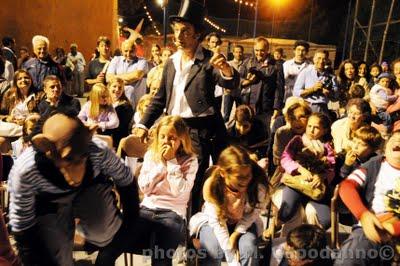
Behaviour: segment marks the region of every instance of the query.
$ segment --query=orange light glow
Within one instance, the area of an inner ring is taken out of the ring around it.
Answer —
[[[288,5],[288,3],[291,1],[289,0],[268,0],[272,6],[273,5],[275,7],[280,7]]]

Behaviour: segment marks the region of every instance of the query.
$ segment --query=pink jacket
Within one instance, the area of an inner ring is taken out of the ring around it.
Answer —
[[[301,166],[295,159],[296,153],[301,151],[304,146],[302,139],[302,136],[298,135],[293,137],[286,147],[282,155],[281,160],[281,165],[285,171],[285,172],[289,174],[294,175],[298,174],[297,169]],[[335,175],[334,167],[335,163],[335,155],[334,150],[328,141],[327,143],[324,143],[324,156],[326,156],[327,161],[330,166],[328,170],[327,168],[325,177],[330,184]]]
[[[144,198],[141,205],[151,209],[160,208],[172,210],[184,218],[186,218],[186,211],[198,167],[198,162],[196,156],[188,156],[181,158],[176,158],[166,162],[166,164],[152,160],[152,152],[148,151],[145,155],[143,164],[138,179],[139,188],[144,194]]]

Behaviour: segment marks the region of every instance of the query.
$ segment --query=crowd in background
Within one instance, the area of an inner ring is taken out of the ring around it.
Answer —
[[[293,44],[294,58],[286,58],[281,47],[270,52],[268,39],[260,36],[254,40],[254,51],[250,57],[244,57],[244,47],[237,43],[224,53],[219,52],[222,40],[218,33],[211,33],[201,42],[192,59],[186,61],[179,48],[185,40],[178,41],[178,49],[152,44],[150,58],[138,57],[135,49],[138,36],[132,36],[122,43],[119,55],[112,56],[110,40],[104,36],[98,37],[95,56],[85,59],[76,43],[71,43],[68,54],[62,47],[53,48],[48,37],[37,35],[32,38],[32,48],[18,47],[13,37],[3,37],[0,58],[0,148],[4,158],[10,154],[15,162],[32,148],[32,141],[38,121],[57,112],[67,112],[94,131],[94,137],[108,142],[110,148],[117,152],[131,136],[142,139],[146,136],[150,144],[144,157],[139,159],[141,169],[136,167],[137,184],[142,194],[140,217],[144,219],[137,223],[135,237],[120,236],[123,242],[133,246],[152,233],[156,235],[156,245],[174,250],[184,241],[187,225],[198,240],[192,245],[206,250],[207,256],[202,260],[204,265],[218,265],[223,257],[231,265],[258,265],[257,242],[259,237],[274,238],[279,235],[262,225],[260,217],[265,214],[270,202],[276,214],[275,226],[285,241],[275,247],[284,249],[285,257],[271,260],[271,265],[322,265],[333,260],[300,256],[298,250],[323,249],[327,246],[326,232],[331,226],[330,201],[337,184],[343,204],[339,209],[340,222],[355,227],[350,236],[354,239],[343,243],[342,253],[356,246],[362,249],[378,249],[382,245],[394,241],[400,234],[399,212],[400,135],[400,59],[372,64],[346,59],[335,70],[326,51],[318,50],[309,55],[310,44],[300,39]],[[21,218],[23,205],[13,206],[11,202],[10,225],[17,233],[26,221]],[[192,77],[203,71],[208,75],[204,84],[196,83],[199,87],[213,85],[213,91],[190,92],[189,85],[198,81]],[[115,245],[101,254],[104,265],[111,263],[122,253],[122,246]],[[343,258],[335,261],[336,265],[355,265]],[[171,261],[153,259],[153,264],[168,265]],[[18,194],[13,186],[11,200],[18,201]],[[141,130],[151,129],[151,133],[144,135]],[[12,265],[18,265],[17,259],[8,261]],[[209,57],[209,61],[199,64],[195,63]],[[123,160],[129,165],[128,157],[122,154]],[[156,216],[163,216],[163,222],[157,221]],[[168,86],[175,88],[169,94]]]

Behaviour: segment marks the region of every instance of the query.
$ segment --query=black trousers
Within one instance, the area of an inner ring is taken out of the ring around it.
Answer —
[[[202,190],[205,179],[205,173],[209,165],[210,155],[215,165],[221,152],[227,145],[227,131],[220,112],[211,116],[191,118],[183,119],[189,128],[192,143],[197,153],[199,166],[193,188],[192,189],[192,206],[191,212],[194,213],[200,211],[201,206],[203,199],[202,194]]]

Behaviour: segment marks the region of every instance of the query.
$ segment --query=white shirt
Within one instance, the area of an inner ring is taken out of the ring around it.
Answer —
[[[193,66],[195,58],[189,60],[186,64],[181,67],[182,56],[183,54],[182,50],[179,50],[171,56],[175,69],[175,75],[173,83],[173,87],[169,106],[167,106],[167,111],[169,115],[178,115],[184,118],[190,118],[194,117],[193,113],[187,101],[184,91],[187,83],[187,79],[189,75],[191,67]],[[214,109],[215,108],[211,107],[204,112],[198,115],[197,117],[203,117],[215,114],[214,113]],[[199,45],[195,53],[197,53],[199,49],[203,48]],[[231,77],[224,77],[221,71],[222,78],[231,79]]]
[[[167,110],[170,115],[178,115],[184,118],[189,118],[194,116],[189,106],[184,92],[188,76],[191,68],[194,63],[194,58],[186,62],[186,64],[181,66],[182,57],[183,53],[182,50],[178,50],[176,53],[171,56],[175,69],[175,75],[173,83],[173,87],[172,91],[170,104]]]
[[[285,83],[286,91],[293,91],[293,88],[297,77],[300,72],[310,64],[308,61],[305,61],[301,64],[299,64],[295,63],[294,58],[283,63],[283,67]]]
[[[83,72],[86,64],[86,62],[83,56],[80,52],[77,52],[77,54],[75,56],[70,53],[68,53],[68,60],[69,58],[74,65],[75,65],[78,72]]]
[[[4,78],[11,83],[13,82],[14,72],[14,68],[12,64],[12,63],[7,60],[5,60],[5,69],[3,75]]]

